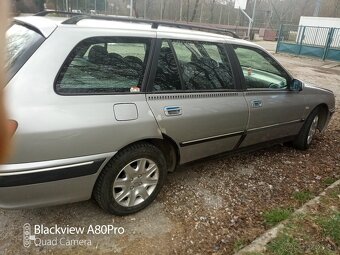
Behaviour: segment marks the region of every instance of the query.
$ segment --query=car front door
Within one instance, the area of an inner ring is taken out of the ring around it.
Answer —
[[[248,116],[248,108],[243,94],[236,86],[232,68],[225,47],[222,43],[213,43],[196,41],[176,40],[160,40],[155,55],[155,67],[150,76],[152,80],[149,84],[147,95],[147,101],[158,123],[163,134],[174,140],[180,149],[182,163],[233,149],[238,143],[246,127]]]
[[[304,112],[304,98],[298,91],[290,89],[292,79],[280,64],[267,53],[261,49],[247,46],[233,45],[236,54],[241,66],[241,74],[245,90],[244,95],[248,104],[250,113],[247,128],[247,135],[240,147],[248,146],[259,143],[291,136],[297,135],[303,123],[302,117]]]

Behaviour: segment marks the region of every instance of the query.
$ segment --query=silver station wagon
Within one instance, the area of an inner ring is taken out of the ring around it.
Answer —
[[[260,147],[275,143],[291,142],[297,149],[308,149],[316,132],[325,129],[335,109],[335,98],[331,91],[314,87],[292,77],[266,50],[250,42],[238,39],[232,32],[184,24],[106,16],[93,16],[77,15],[65,17],[52,17],[51,13],[45,12],[35,16],[15,18],[7,32],[9,82],[5,88],[9,119],[18,126],[13,136],[15,151],[11,160],[0,168],[0,208],[21,208],[62,204],[94,198],[103,209],[112,214],[123,215],[137,212],[151,203],[156,197],[165,181],[167,173],[181,164],[229,151],[240,151],[256,146]]]

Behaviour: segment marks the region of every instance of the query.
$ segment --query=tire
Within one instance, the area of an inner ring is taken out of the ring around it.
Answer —
[[[137,143],[126,148],[118,152],[107,164],[99,176],[96,183],[93,194],[95,199],[101,208],[112,214],[120,216],[136,213],[149,205],[155,199],[162,187],[165,181],[167,173],[166,161],[164,156],[160,150],[154,145],[147,143]]]
[[[315,108],[310,114],[305,122],[298,135],[296,139],[293,143],[294,147],[301,150],[305,150],[309,148],[313,138],[315,135],[317,131],[317,126],[320,118],[319,117],[320,113],[319,108]]]

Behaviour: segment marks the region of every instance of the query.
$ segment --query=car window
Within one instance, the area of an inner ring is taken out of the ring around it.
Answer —
[[[229,60],[224,49],[223,45],[206,42],[173,41],[172,43],[177,56],[180,68],[180,74],[182,77],[183,85],[186,90],[214,90],[233,89],[234,85],[232,72]],[[187,58],[189,54],[190,58]]]
[[[289,76],[277,62],[266,53],[259,49],[247,47],[237,45],[233,45],[235,51],[240,63],[245,78],[246,84],[247,89],[286,89],[289,81]]]
[[[73,94],[80,93],[90,94],[94,93],[131,92],[137,92],[140,90],[144,75],[145,68],[150,45],[150,39],[143,38],[109,37],[100,37],[87,39],[78,44],[71,52],[61,70],[56,83],[56,91],[59,93],[69,93]]]
[[[166,91],[181,90],[182,88],[175,56],[170,46],[169,42],[164,41],[161,47],[157,65],[157,69],[155,78],[153,86],[153,91]]]
[[[222,61],[219,49],[217,46],[218,45],[208,44],[203,44],[204,48],[207,52],[210,57],[219,63],[220,63],[224,62]]]
[[[14,75],[25,63],[31,56],[39,46],[43,43],[44,39],[42,35],[30,28],[22,25],[17,24],[13,24],[6,32],[7,50],[7,55],[6,68],[8,69],[9,79],[11,79]]]
[[[233,76],[229,60],[223,46],[224,45],[206,42],[190,41],[173,40],[162,44],[157,72],[154,86],[154,90],[184,90],[189,91],[212,90],[234,89],[234,85]],[[164,77],[163,82],[159,77]],[[167,58],[167,61],[162,60]]]
[[[118,54],[124,57],[130,56],[132,51],[133,52],[135,57],[138,57],[142,61],[145,57],[145,48],[144,50],[145,45],[144,44],[132,43],[129,44],[125,43],[98,43],[100,44],[95,44],[90,47],[87,51],[84,56],[87,57],[92,47],[97,46],[102,46],[106,48],[107,48],[108,53],[111,54],[113,53]]]
[[[89,47],[84,55],[84,57],[88,57],[88,56],[90,52],[93,47],[98,46],[106,47],[105,43],[96,43],[98,44],[93,44]]]

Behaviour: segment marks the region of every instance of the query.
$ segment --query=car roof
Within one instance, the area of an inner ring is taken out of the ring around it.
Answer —
[[[62,24],[65,20],[69,19],[67,17],[35,16],[23,16],[21,17],[15,17],[14,20],[20,23],[25,23],[37,29],[41,32],[43,36],[47,38],[57,27],[92,28],[98,28],[133,30],[165,33],[172,35],[172,38],[176,38],[176,36],[181,35],[190,35],[201,36],[207,41],[213,41],[222,39],[230,43],[237,44],[259,47],[259,46],[251,42],[244,40],[220,34],[195,30],[184,28],[168,27],[170,26],[159,25],[157,29],[152,28],[150,24],[146,23],[135,23],[124,21],[98,20],[84,18],[75,24]]]

